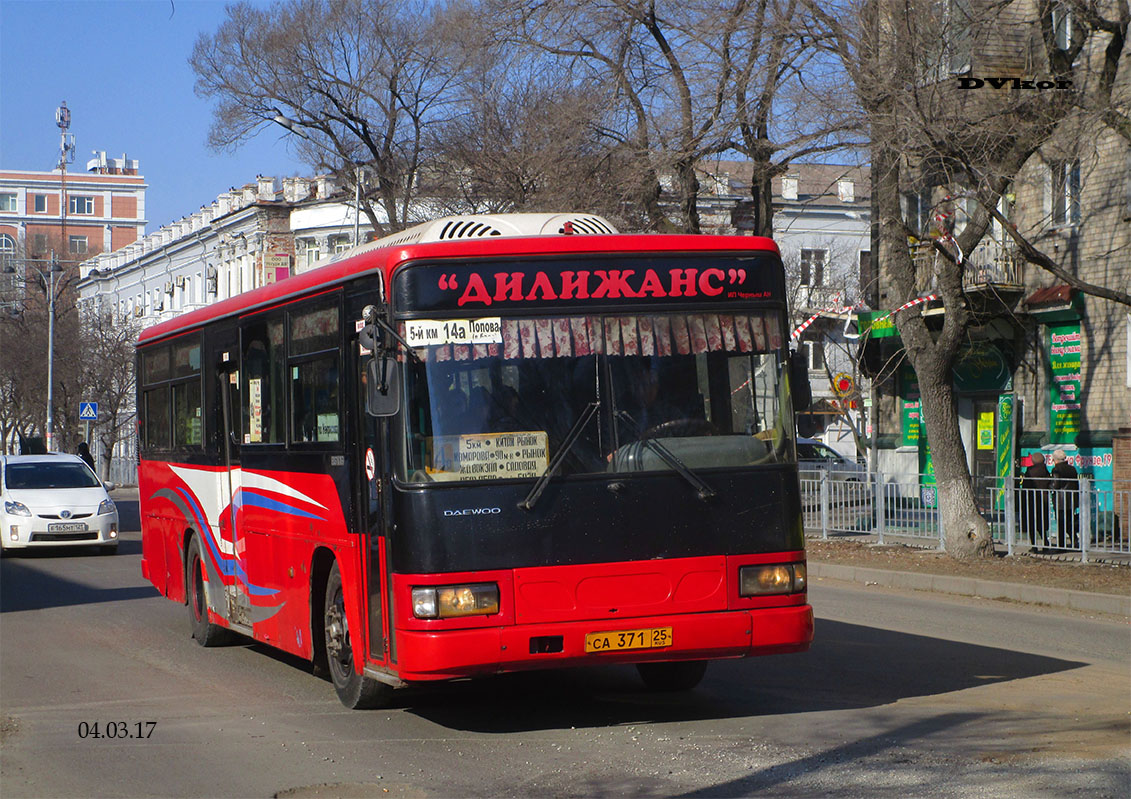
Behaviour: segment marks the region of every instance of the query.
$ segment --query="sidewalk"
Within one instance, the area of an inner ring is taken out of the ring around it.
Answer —
[[[961,576],[899,571],[820,562],[810,559],[808,563],[809,580],[832,579],[891,588],[907,589],[989,599],[1006,600],[1122,616],[1131,618],[1131,594],[1125,596],[1059,589],[1043,586],[1004,582]]]

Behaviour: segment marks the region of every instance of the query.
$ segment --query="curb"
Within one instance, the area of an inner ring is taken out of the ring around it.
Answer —
[[[1003,583],[972,578],[886,570],[815,562],[810,560],[807,567],[809,579],[826,578],[892,588],[917,590],[989,599],[998,599],[1068,608],[1075,610],[1131,617],[1131,596],[1112,595],[1052,588],[1016,583]]]

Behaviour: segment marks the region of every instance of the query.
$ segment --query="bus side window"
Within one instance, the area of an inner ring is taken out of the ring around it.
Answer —
[[[337,297],[328,300],[322,299],[305,307],[297,306],[289,312],[289,375],[291,383],[291,440],[295,443],[335,443],[340,441],[339,376],[339,361],[340,305]]]
[[[339,397],[337,355],[333,354],[306,361],[292,366],[292,441],[297,442],[339,442]]]
[[[283,380],[285,361],[283,345],[283,325],[280,320],[256,321],[243,330],[243,351],[241,385],[244,443],[282,443],[286,440],[283,427],[285,395]]]
[[[170,419],[170,388],[166,385],[157,388],[146,390],[144,394],[144,447],[150,450],[169,449],[171,428]]]

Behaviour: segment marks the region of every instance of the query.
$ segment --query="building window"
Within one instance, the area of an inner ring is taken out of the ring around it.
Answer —
[[[924,189],[916,193],[904,193],[903,198],[903,205],[905,221],[909,227],[920,232],[920,238],[925,237],[930,230],[933,205],[931,201],[931,189]]]
[[[350,239],[346,236],[335,236],[330,239],[330,246],[333,254],[337,254],[348,250],[351,246]]]
[[[34,211],[37,213],[47,213],[47,195],[34,195],[33,199],[34,205]]]
[[[17,193],[0,193],[0,212],[17,212]]]
[[[1072,48],[1075,33],[1075,22],[1070,9],[1067,4],[1057,4],[1052,8],[1051,17],[1057,50],[1066,51]]]
[[[821,249],[802,249],[800,264],[801,278],[800,285],[807,287],[819,287],[823,285],[825,263],[827,256],[827,250]]]
[[[38,257],[45,255],[48,248],[48,238],[47,234],[39,233],[33,234],[33,255]]]
[[[303,242],[304,246],[304,262],[307,267],[313,266],[320,258],[320,245],[316,239],[308,239]]]
[[[1079,159],[1071,162],[1060,162],[1051,166],[1051,181],[1052,203],[1051,213],[1053,225],[1074,225],[1080,222],[1080,202],[1081,180]]]
[[[803,341],[801,344],[810,371],[823,371],[825,366],[824,347],[824,342],[819,340],[814,341]]]
[[[69,238],[69,250],[72,254],[81,255],[86,254],[88,250],[88,236],[72,235]]]
[[[71,196],[69,199],[69,213],[76,215],[94,215],[94,196]]]

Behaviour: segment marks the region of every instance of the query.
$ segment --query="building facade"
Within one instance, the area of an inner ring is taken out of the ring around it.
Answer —
[[[44,259],[54,255],[61,262],[77,263],[93,256],[129,245],[145,234],[145,180],[139,173],[138,161],[125,157],[108,159],[102,151],[88,162],[86,172],[63,172],[59,170],[45,172],[0,170],[0,257]]]
[[[858,364],[855,312],[866,306],[871,259],[871,197],[869,175],[865,168],[844,165],[797,163],[773,180],[773,237],[780,247],[786,271],[792,327],[797,331],[795,344],[808,363],[814,400],[809,412],[798,415],[799,434],[818,438],[849,458],[860,456],[857,437],[867,433],[868,420],[864,410],[869,385]],[[739,199],[730,206],[733,229],[740,233],[750,228],[750,201]],[[749,196],[749,182],[745,183],[743,194]]]
[[[259,177],[255,182],[225,193],[198,211],[114,251],[103,253],[80,264],[79,300],[84,309],[108,312],[140,329],[200,307],[285,278],[313,267],[317,261],[353,245],[355,227],[354,208],[339,197],[329,178],[284,178],[280,185],[271,177]],[[119,443],[114,454],[111,479],[120,483],[133,483],[136,443],[131,437]],[[370,227],[358,225],[356,230],[363,241],[371,237]]]

